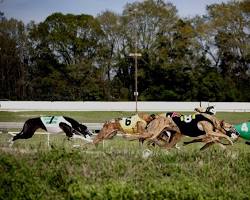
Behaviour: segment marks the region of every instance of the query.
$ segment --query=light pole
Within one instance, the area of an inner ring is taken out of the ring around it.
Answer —
[[[130,53],[129,56],[134,57],[135,63],[134,62],[135,68],[135,89],[134,93],[136,106],[136,114],[138,110],[137,102],[138,100],[138,88],[137,73],[138,57],[141,57],[142,55],[141,53],[137,53],[137,34],[136,25],[135,23],[134,31],[135,45],[135,49],[134,53]],[[137,18],[136,14],[136,10],[134,10],[135,21],[136,23],[136,18]]]
[[[130,53],[129,56],[134,57],[135,63],[135,89],[134,93],[136,105],[136,114],[138,110],[137,104],[138,98],[138,87],[137,74],[137,70],[138,72],[137,67],[137,65],[138,61],[137,63],[138,58],[136,57],[140,57],[142,56],[141,53],[137,53],[137,51],[134,52],[136,53]]]

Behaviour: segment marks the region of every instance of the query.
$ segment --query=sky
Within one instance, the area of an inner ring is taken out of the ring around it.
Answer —
[[[26,24],[32,20],[38,23],[45,20],[47,16],[48,16],[55,12],[60,12],[65,14],[69,13],[74,14],[89,14],[93,16],[96,16],[104,11],[109,10],[119,14],[121,14],[126,4],[135,2],[136,0],[0,0],[0,11],[4,13],[5,17],[9,18],[13,18],[21,20]],[[196,15],[201,15],[206,13],[206,5],[210,5],[216,3],[228,2],[230,0],[167,0],[164,2],[170,2],[177,7],[178,13],[180,17],[193,17]],[[137,0],[137,2],[141,2],[144,0]]]

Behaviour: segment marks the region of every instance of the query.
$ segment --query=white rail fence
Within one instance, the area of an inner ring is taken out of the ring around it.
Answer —
[[[128,102],[110,102],[88,101],[0,101],[0,111],[135,111],[135,102],[132,101]],[[138,104],[138,111],[149,112],[179,111],[193,111],[195,107],[202,106],[215,105],[217,112],[250,112],[250,102],[173,102],[163,101],[159,102],[139,101]]]

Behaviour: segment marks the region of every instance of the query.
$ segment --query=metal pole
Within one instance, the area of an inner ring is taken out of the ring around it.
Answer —
[[[138,111],[137,102],[138,98],[138,94],[137,79],[137,32],[135,28],[135,94],[136,108],[136,114]],[[136,15],[135,16],[136,18]]]
[[[137,81],[138,75],[138,71],[137,67],[138,63],[138,57],[143,56],[139,53],[137,53],[137,38],[138,40],[137,31],[136,20],[137,16],[136,14],[136,10],[134,10],[135,24],[134,30],[134,34],[135,52],[133,53],[131,53],[128,55],[134,57],[135,61],[134,66],[135,64],[135,88],[134,93],[136,106],[135,110],[137,114],[138,111],[138,79]]]

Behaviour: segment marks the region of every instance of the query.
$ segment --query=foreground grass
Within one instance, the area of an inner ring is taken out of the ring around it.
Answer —
[[[250,148],[241,141],[223,151],[217,145],[204,152],[199,152],[200,145],[193,145],[182,147],[180,151],[174,149],[168,152],[157,148],[152,149],[153,155],[146,159],[142,157],[142,152],[145,147],[140,147],[137,142],[130,142],[117,138],[113,140],[106,141],[104,145],[99,145],[97,148],[91,145],[82,145],[78,149],[72,148],[72,144],[83,144],[78,141],[74,143],[63,140],[62,136],[50,138],[52,147],[49,150],[46,145],[46,137],[38,135],[33,138],[15,143],[13,149],[8,149],[3,141],[0,145],[0,199],[119,199],[249,199],[250,193],[250,187],[249,183],[250,175]],[[1,134],[1,141],[7,140],[7,135]]]

